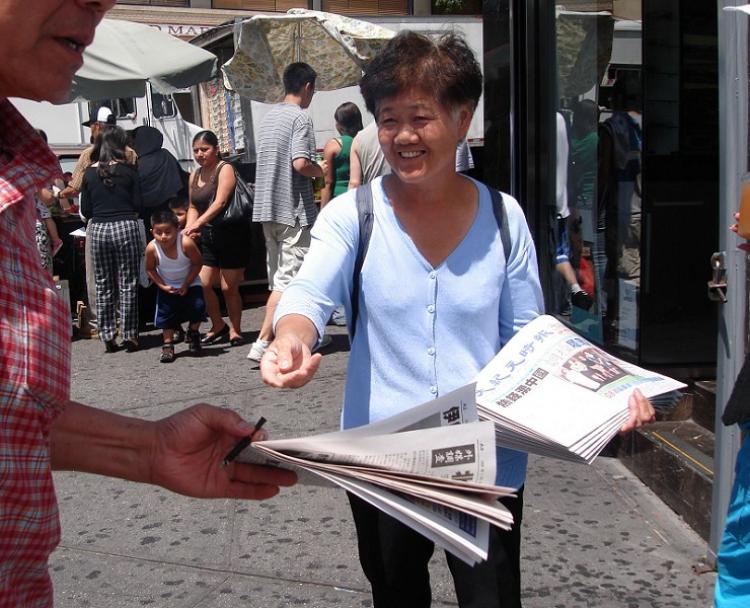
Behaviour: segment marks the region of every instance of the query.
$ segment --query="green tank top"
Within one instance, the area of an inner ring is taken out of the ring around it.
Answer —
[[[339,139],[341,145],[341,149],[338,154],[334,157],[335,181],[333,192],[334,197],[344,193],[348,190],[348,185],[350,173],[350,166],[349,162],[351,145],[354,138],[348,135],[342,135]]]

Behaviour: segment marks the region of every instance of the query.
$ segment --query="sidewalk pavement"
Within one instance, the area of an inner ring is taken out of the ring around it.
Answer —
[[[324,487],[296,486],[265,502],[189,499],[153,487],[77,473],[55,473],[63,529],[62,542],[50,561],[57,607],[131,608],[149,606],[161,608],[266,608],[302,606],[312,608],[359,608],[373,605],[357,561],[356,540],[344,492]],[[694,575],[692,569],[706,553],[706,544],[618,461],[602,457],[589,467],[532,456],[525,493],[522,558],[524,608],[583,607],[623,608],[710,607],[715,574]],[[293,436],[337,429],[349,343],[342,328],[330,326],[333,342],[326,350],[317,378],[299,390],[274,390],[262,384],[256,364],[246,359],[249,345],[232,349],[226,343],[207,347],[202,358],[180,357],[187,345],[178,346],[178,359],[170,365],[159,364],[160,337],[157,331],[142,335],[140,352],[107,354],[98,339],[73,342],[73,399],[124,414],[158,419],[199,400],[234,408],[250,420],[265,416],[271,437]],[[450,577],[441,551],[437,551],[431,564],[435,607],[456,606]],[[255,339],[264,308],[244,310],[243,328],[248,339]]]

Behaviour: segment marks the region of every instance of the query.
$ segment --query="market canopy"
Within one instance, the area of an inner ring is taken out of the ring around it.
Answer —
[[[396,32],[371,23],[325,12],[291,8],[285,15],[256,15],[241,23],[234,55],[222,68],[225,87],[253,100],[270,103],[280,101],[284,95],[282,73],[288,64],[299,61],[308,63],[317,72],[316,89],[328,91],[358,84],[361,78],[363,65],[376,54]]]
[[[145,96],[147,82],[158,92],[166,94],[203,82],[216,75],[216,57],[211,53],[147,25],[120,20],[104,19],[97,28],[94,41],[84,52],[84,64],[74,77],[70,100],[95,100],[109,98]]]

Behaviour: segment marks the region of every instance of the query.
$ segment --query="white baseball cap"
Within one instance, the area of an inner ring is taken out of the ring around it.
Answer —
[[[92,123],[97,122],[105,124],[116,124],[116,118],[110,108],[105,106],[100,107],[96,113],[92,112],[88,121],[81,123],[83,126],[90,127]]]

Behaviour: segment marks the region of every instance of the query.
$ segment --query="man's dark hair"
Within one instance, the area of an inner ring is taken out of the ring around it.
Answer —
[[[185,198],[178,197],[170,200],[168,204],[170,210],[181,209],[186,211],[189,207],[189,201]]]
[[[158,224],[170,224],[175,227],[179,227],[179,221],[176,215],[170,210],[161,209],[152,213],[150,217],[150,222],[152,227]]]
[[[283,75],[283,81],[285,94],[296,94],[300,93],[304,86],[309,83],[314,87],[317,75],[314,69],[306,63],[302,62],[296,62],[288,65],[285,69]]]
[[[473,53],[462,36],[454,33],[447,33],[435,40],[417,32],[404,30],[388,41],[381,51],[366,65],[364,75],[360,83],[360,90],[368,110],[377,118],[377,110],[381,101],[414,87],[435,95],[442,106],[451,109],[468,103],[474,110],[482,93],[482,76],[481,69]]]
[[[357,105],[351,102],[346,102],[338,106],[334,114],[335,121],[342,127],[345,134],[354,137],[363,127],[361,113]]]

